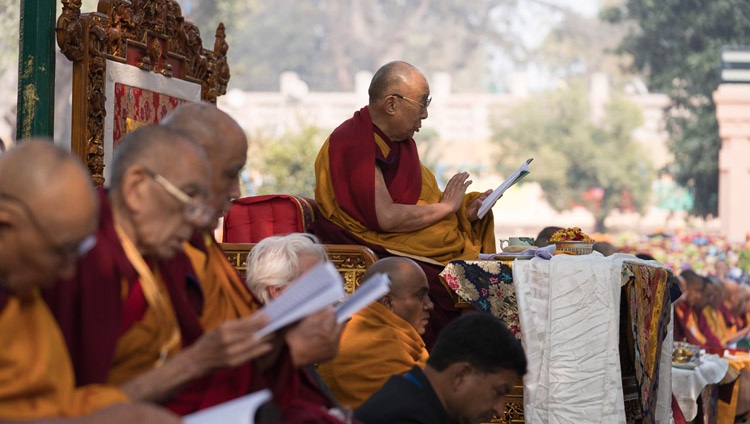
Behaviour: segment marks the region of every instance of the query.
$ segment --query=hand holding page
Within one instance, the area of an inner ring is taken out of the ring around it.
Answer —
[[[343,279],[331,262],[323,262],[316,265],[289,285],[285,291],[277,298],[265,305],[259,312],[266,315],[269,321],[268,325],[256,333],[255,337],[260,338],[274,331],[333,304],[345,296]]]
[[[530,173],[528,166],[533,160],[533,158],[529,158],[492,192],[482,203],[478,211],[477,215],[481,220],[494,205],[499,198],[503,195],[506,190],[518,182]]]
[[[229,424],[253,424],[255,414],[260,406],[272,398],[272,393],[267,389],[253,393],[183,417],[186,424],[212,424],[216,423]]]
[[[347,298],[344,302],[336,306],[335,310],[338,324],[342,323],[348,319],[354,314],[367,306],[371,303],[379,299],[390,291],[390,279],[386,273],[377,273],[371,277],[357,288],[352,295]]]

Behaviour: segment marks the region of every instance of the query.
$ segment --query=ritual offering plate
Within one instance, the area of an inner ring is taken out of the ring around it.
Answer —
[[[672,366],[677,368],[688,369],[693,369],[701,363],[700,356],[700,347],[681,342],[674,342],[672,356]]]
[[[589,243],[582,241],[554,241],[556,248],[555,254],[561,254],[584,255],[591,254],[593,250],[593,243]]]
[[[594,240],[584,233],[582,231],[579,227],[571,227],[573,228],[562,229],[557,231],[550,237],[549,242],[555,244],[556,248],[555,254],[584,255],[592,253]]]

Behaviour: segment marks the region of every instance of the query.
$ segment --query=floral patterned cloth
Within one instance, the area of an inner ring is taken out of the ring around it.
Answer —
[[[458,297],[478,310],[488,312],[502,319],[517,339],[521,340],[521,333],[518,315],[518,310],[512,276],[512,261],[496,261],[453,261],[446,266],[440,275],[445,283]]]

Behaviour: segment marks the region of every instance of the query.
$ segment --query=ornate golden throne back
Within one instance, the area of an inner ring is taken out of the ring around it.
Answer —
[[[228,48],[223,24],[218,24],[213,50],[205,49],[198,27],[184,19],[179,3],[174,0],[99,0],[96,12],[81,13],[81,0],[62,0],[63,11],[56,24],[57,43],[64,55],[73,62],[73,81],[71,151],[80,156],[89,169],[95,185],[103,185],[108,171],[105,166],[111,161],[112,150],[126,133],[142,125],[158,122],[165,115],[182,103],[202,100],[215,103],[217,96],[225,94],[230,75],[226,55]]]

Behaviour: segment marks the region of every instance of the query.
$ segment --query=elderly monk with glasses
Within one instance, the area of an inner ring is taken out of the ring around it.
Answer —
[[[244,132],[234,119],[213,105],[205,103],[183,104],[165,117],[159,124],[188,136],[205,151],[211,166],[211,186],[207,203],[214,215],[199,227],[185,246],[184,252],[189,257],[191,268],[188,272],[195,276],[196,284],[188,285],[187,291],[196,314],[205,330],[210,331],[225,322],[250,315],[263,305],[253,295],[229,261],[214,237],[213,232],[221,215],[230,209],[232,200],[240,196],[239,173],[246,163],[248,144]],[[264,362],[274,362],[263,372],[270,377],[269,385],[274,391],[275,399],[286,420],[301,421],[299,403],[317,406],[307,412],[318,412],[324,416],[326,411],[318,406],[331,407],[330,402],[321,388],[304,373],[305,366],[333,359],[337,351],[342,325],[337,324],[334,313],[329,309],[311,315],[284,329],[282,343],[286,348],[281,355],[271,360],[264,358]],[[170,265],[184,265],[185,261],[179,256],[170,261]],[[250,372],[257,373],[262,372],[256,367]]]
[[[465,193],[471,182],[468,173],[462,172],[452,176],[442,193],[432,172],[421,164],[414,137],[421,127],[431,101],[428,82],[418,69],[406,62],[396,61],[382,66],[374,75],[369,88],[369,103],[334,130],[319,152],[315,165],[316,173],[315,197],[320,210],[317,233],[325,243],[350,243],[367,245],[380,256],[406,256],[416,259],[427,275],[430,286],[430,296],[435,307],[430,313],[430,325],[423,336],[429,348],[440,329],[459,314],[450,295],[440,281],[438,274],[449,261],[477,259],[480,252],[495,252],[493,215],[489,213],[480,220],[477,215],[480,204],[491,193]]]
[[[265,383],[253,381],[247,371],[247,362],[271,351],[270,337],[258,340],[252,335],[265,324],[265,319],[257,314],[224,323],[205,334],[185,294],[189,276],[177,267],[167,265],[166,261],[174,258],[194,232],[212,219],[214,211],[208,203],[210,168],[204,150],[176,131],[155,125],[140,128],[125,137],[114,151],[109,190],[99,190],[100,215],[96,232],[97,246],[77,260],[75,275],[63,281],[44,295],[59,322],[71,354],[78,384],[110,384],[119,386],[131,399],[158,402],[170,402],[167,406],[179,413],[187,413],[243,395],[254,387],[262,388]]]
[[[78,160],[49,141],[31,140],[23,141],[0,158],[0,347],[0,423],[19,422],[42,423],[178,423],[178,418],[161,409],[146,404],[128,403],[128,396],[117,387],[92,385],[76,388],[71,362],[61,332],[48,308],[40,297],[39,290],[50,287],[59,277],[70,277],[75,271],[76,260],[95,245],[94,233],[98,214],[97,200],[88,175]]]

